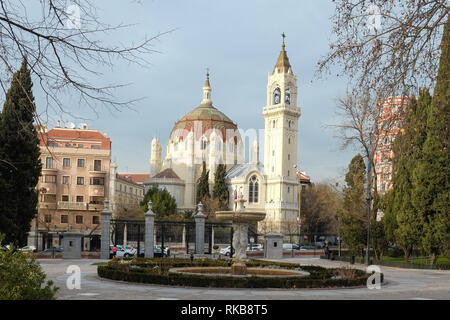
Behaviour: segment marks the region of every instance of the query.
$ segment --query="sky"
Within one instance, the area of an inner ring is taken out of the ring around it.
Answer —
[[[135,24],[127,30],[114,34],[114,39],[123,43],[138,43],[145,35],[152,36],[160,32],[173,31],[160,37],[153,42],[153,49],[159,51],[145,57],[151,63],[144,68],[114,59],[114,70],[98,67],[103,74],[102,78],[94,80],[109,83],[131,83],[127,87],[118,89],[113,93],[121,99],[143,98],[130,109],[113,112],[99,106],[98,115],[78,105],[71,99],[67,99],[71,112],[88,120],[71,119],[65,114],[61,120],[88,124],[90,129],[96,129],[110,137],[112,142],[112,159],[117,161],[120,172],[145,173],[149,171],[150,143],[155,135],[161,140],[163,152],[174,123],[200,104],[206,68],[209,68],[213,104],[235,122],[242,129],[254,128],[258,130],[264,128],[262,111],[266,101],[267,74],[272,71],[281,48],[281,33],[286,33],[286,49],[292,68],[298,79],[298,104],[302,112],[299,122],[298,167],[310,176],[313,182],[332,180],[341,182],[347,166],[351,159],[357,152],[351,149],[341,150],[332,130],[323,127],[338,121],[335,116],[336,100],[345,95],[347,82],[345,78],[335,76],[337,71],[321,79],[317,78],[317,61],[328,52],[332,28],[331,17],[334,11],[334,4],[328,0],[286,0],[222,1],[200,0],[108,1],[103,0],[95,2],[103,22],[114,24]],[[38,109],[45,104],[42,93],[36,85],[35,93]],[[49,122],[50,128],[57,124]]]

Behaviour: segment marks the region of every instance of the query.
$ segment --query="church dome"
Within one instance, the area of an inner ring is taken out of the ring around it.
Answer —
[[[203,90],[203,99],[200,105],[188,113],[175,123],[170,136],[173,141],[177,138],[185,139],[189,132],[193,131],[195,140],[199,140],[204,135],[208,140],[212,132],[220,133],[224,141],[226,141],[227,135],[239,135],[237,125],[227,116],[222,112],[213,106],[210,96],[211,90],[209,82],[209,75],[208,73]]]

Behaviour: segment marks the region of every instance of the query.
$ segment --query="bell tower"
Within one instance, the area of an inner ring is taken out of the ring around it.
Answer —
[[[285,48],[285,36],[283,32],[281,50],[272,73],[268,75],[267,94],[266,106],[262,109],[265,122],[264,171],[267,178],[266,211],[269,217],[277,227],[278,232],[286,233],[286,227],[298,216],[298,202],[297,198],[298,182],[294,165],[297,165],[298,121],[301,111],[297,104],[297,79],[292,70]]]

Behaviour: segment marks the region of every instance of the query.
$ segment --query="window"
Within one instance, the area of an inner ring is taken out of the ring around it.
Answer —
[[[279,88],[276,88],[273,93],[273,104],[278,104],[280,103],[280,99],[281,93]]]
[[[99,216],[93,216],[92,219],[92,224],[99,224]]]
[[[90,179],[90,184],[93,185],[104,185],[104,178],[96,177]]]
[[[52,219],[52,216],[50,214],[46,214],[45,217],[45,223],[51,223]]]
[[[290,144],[291,140],[289,136],[288,140],[288,144]]]
[[[101,149],[101,146],[99,145],[91,145],[91,149]]]
[[[201,150],[205,150],[207,146],[207,140],[204,136],[201,141]]]
[[[287,192],[290,193],[290,187],[288,187]]]
[[[70,167],[70,158],[63,158],[63,167]]]
[[[101,160],[94,160],[94,171],[101,171]]]
[[[62,195],[61,201],[66,202],[70,201],[69,200],[69,196],[67,195]]]
[[[83,148],[83,144],[78,144],[78,148]]]
[[[56,183],[56,176],[54,175],[45,175],[44,178],[44,182],[47,183]]]
[[[50,142],[46,145],[48,145],[48,147],[58,147],[58,143],[52,142]]]
[[[77,177],[77,185],[84,185],[84,177]]]
[[[82,224],[83,222],[83,216],[77,215],[76,218],[76,224]]]
[[[249,182],[249,203],[257,203],[258,201],[259,186],[259,182],[255,174],[254,176],[252,176]]]
[[[277,121],[273,120],[273,128],[276,128],[276,122]]]
[[[77,196],[76,198],[76,202],[83,202],[84,198],[83,196]]]
[[[78,159],[77,162],[77,166],[81,168],[84,168],[85,166],[85,159]]]
[[[287,171],[287,176],[290,176],[290,170]]]
[[[290,160],[290,154],[288,154],[288,160]]]
[[[290,91],[288,87],[285,91],[285,102],[286,104],[290,104]]]
[[[68,185],[70,180],[70,176],[63,176],[62,179],[62,184],[67,185]]]
[[[61,223],[68,223],[68,215],[61,215]]]
[[[46,160],[46,169],[53,169],[53,158],[49,157],[47,157]]]
[[[73,146],[69,143],[67,143],[66,142],[65,147],[70,148]]]
[[[55,203],[56,201],[56,194],[44,194],[43,197],[43,202],[48,203]]]

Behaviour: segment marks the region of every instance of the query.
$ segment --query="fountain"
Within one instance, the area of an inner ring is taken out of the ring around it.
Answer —
[[[264,219],[267,214],[263,211],[257,211],[249,210],[244,207],[245,200],[241,191],[235,202],[235,206],[234,211],[217,211],[215,214],[217,220],[228,222],[232,221],[233,233],[233,241],[232,243],[234,250],[231,269],[228,267],[187,267],[171,268],[168,273],[188,274],[192,275],[215,276],[250,277],[254,276],[270,278],[277,277],[304,277],[309,275],[309,273],[301,270],[261,268],[247,268],[245,261],[247,260],[246,252],[248,241],[248,228],[250,223],[260,221]]]
[[[248,227],[250,223],[260,221],[264,219],[267,214],[263,211],[250,211],[245,209],[244,204],[246,201],[243,196],[241,191],[236,203],[235,211],[216,211],[216,219],[224,221],[231,221],[233,228],[233,242],[232,244],[235,251],[233,255],[232,275],[247,275],[247,269],[245,261],[247,259],[246,252],[248,241]]]

